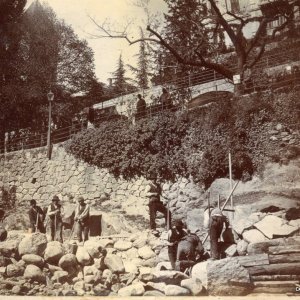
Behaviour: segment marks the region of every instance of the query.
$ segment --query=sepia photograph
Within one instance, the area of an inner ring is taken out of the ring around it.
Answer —
[[[192,296],[215,297],[294,298],[300,294],[300,0],[16,0],[0,0],[0,297],[4,299],[19,299],[25,295],[33,299],[72,297],[76,299],[146,297],[153,299],[169,296],[187,299]]]

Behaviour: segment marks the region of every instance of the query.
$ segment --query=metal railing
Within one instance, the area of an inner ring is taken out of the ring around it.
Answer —
[[[137,115],[133,107],[131,117],[125,116],[123,111],[119,114],[101,115],[96,115],[92,124],[86,120],[77,121],[66,127],[52,130],[52,143],[55,144],[63,142],[69,139],[76,134],[90,127],[98,127],[104,122],[110,121],[122,118],[130,122],[145,117],[151,117],[167,110],[172,110],[172,111],[188,109],[188,102],[195,96],[211,92],[222,91],[233,92],[234,86],[232,82],[216,72],[209,70],[204,71],[164,83],[169,86],[169,91],[172,104],[170,107],[166,107],[161,104],[155,103],[159,98],[154,96],[153,101],[141,115]],[[4,153],[21,150],[36,148],[46,146],[47,142],[47,133],[32,132],[21,136],[17,133],[11,133],[0,145],[0,153]],[[300,73],[295,74],[286,74],[282,77],[278,79],[271,76],[265,79],[261,82],[247,82],[244,89],[245,93],[250,93],[267,90],[274,90],[294,86],[300,84]],[[257,63],[254,69],[254,73],[259,73],[273,67],[297,61],[300,61],[300,51],[294,50],[274,55],[267,55],[266,58]],[[210,98],[213,102],[219,99],[217,94],[211,93]],[[116,101],[114,99],[109,101]]]

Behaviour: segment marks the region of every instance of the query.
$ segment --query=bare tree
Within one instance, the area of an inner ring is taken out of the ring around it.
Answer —
[[[246,70],[251,70],[255,64],[259,61],[263,54],[268,40],[274,38],[276,34],[284,30],[294,22],[294,11],[295,7],[300,5],[300,0],[269,0],[259,7],[256,14],[246,13],[235,13],[220,5],[221,1],[209,0],[195,1],[197,0],[185,0],[186,5],[192,2],[197,4],[194,9],[196,17],[182,15],[183,22],[192,24],[189,31],[182,27],[182,30],[186,35],[190,37],[190,44],[186,45],[178,44],[178,40],[169,39],[165,31],[159,32],[150,22],[146,28],[150,35],[137,39],[131,38],[127,27],[119,32],[115,32],[111,30],[107,23],[100,24],[93,18],[91,18],[100,33],[93,36],[99,38],[118,38],[125,39],[131,45],[137,43],[146,41],[152,43],[156,43],[168,50],[180,64],[211,69],[221,74],[232,81],[235,74],[239,74],[242,83],[244,79],[244,74]],[[219,60],[218,51],[215,47],[217,34],[220,30],[228,36],[234,49],[236,60],[235,64],[230,66],[223,63],[223,61]],[[245,35],[245,27],[251,23],[257,23],[257,28],[251,39],[247,39]],[[280,19],[278,17],[283,17],[285,21],[281,25],[275,26],[270,32],[267,27],[270,22]],[[182,5],[182,0],[173,1],[165,0],[169,5]],[[240,92],[242,86],[238,84],[236,92]]]

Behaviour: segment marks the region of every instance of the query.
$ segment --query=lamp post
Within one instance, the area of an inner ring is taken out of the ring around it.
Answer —
[[[49,110],[48,123],[48,127],[47,144],[47,155],[50,161],[51,157],[51,127],[52,119],[51,121],[52,106],[52,102],[54,99],[54,95],[52,91],[50,89],[50,91],[47,95],[48,100],[49,104]]]

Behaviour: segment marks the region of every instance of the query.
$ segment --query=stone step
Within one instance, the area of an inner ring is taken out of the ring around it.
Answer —
[[[278,287],[276,288],[285,287],[295,287],[299,284],[299,280],[290,280],[288,281],[260,281],[254,282],[254,286],[257,287]]]

